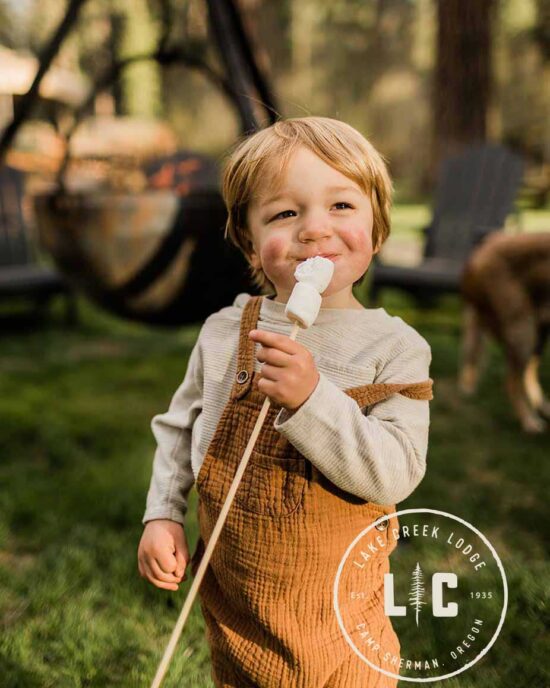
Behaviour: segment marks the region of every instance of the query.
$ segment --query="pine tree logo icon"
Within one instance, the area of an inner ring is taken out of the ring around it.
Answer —
[[[422,605],[427,604],[423,599],[425,592],[423,581],[423,573],[418,561],[411,577],[411,586],[409,596],[409,604],[415,611],[416,625],[419,626],[419,616]]]

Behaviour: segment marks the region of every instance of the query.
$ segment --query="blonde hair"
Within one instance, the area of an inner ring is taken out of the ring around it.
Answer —
[[[248,261],[252,280],[264,293],[268,290],[276,291],[261,268],[256,268],[250,264],[253,247],[252,240],[247,223],[247,216],[250,200],[257,194],[262,180],[269,179],[269,191],[273,192],[283,184],[288,163],[295,149],[303,144],[325,162],[355,182],[370,197],[373,213],[372,242],[375,249],[382,245],[390,234],[390,215],[393,187],[384,159],[366,138],[347,123],[327,117],[309,116],[276,121],[272,125],[238,141],[225,162],[222,177],[222,193],[228,214],[224,237],[240,249]],[[353,284],[359,285],[364,280],[364,275]]]

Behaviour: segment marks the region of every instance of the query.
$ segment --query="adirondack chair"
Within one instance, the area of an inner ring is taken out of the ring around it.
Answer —
[[[507,216],[514,209],[514,203],[523,175],[523,162],[521,158],[500,144],[479,144],[467,148],[464,152],[445,160],[441,166],[432,221],[425,229],[423,259],[418,266],[404,266],[383,263],[377,253],[370,268],[371,278],[368,300],[370,306],[375,306],[378,302],[381,291],[386,288],[395,288],[409,293],[420,307],[433,306],[442,293],[459,293],[460,278],[466,261],[474,247],[491,232],[500,230],[504,227]]]
[[[45,266],[38,264],[36,250],[30,241],[22,209],[22,202],[24,190],[23,174],[17,170],[6,166],[0,166],[0,300],[4,301],[23,298],[33,301],[37,312],[42,311],[53,296],[62,295],[66,300],[66,321],[72,324],[76,323],[76,304],[72,288],[59,273]]]

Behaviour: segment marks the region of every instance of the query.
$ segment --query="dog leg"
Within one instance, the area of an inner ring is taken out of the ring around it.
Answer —
[[[545,396],[539,380],[538,372],[540,361],[540,356],[534,354],[529,362],[524,374],[524,384],[527,395],[532,406],[544,417],[550,419],[550,401]]]
[[[523,370],[519,370],[515,365],[509,365],[507,371],[506,384],[509,397],[514,410],[525,432],[532,433],[541,433],[546,429],[547,425],[546,421],[533,411],[530,398],[527,391],[526,380],[531,375],[528,364]]]
[[[546,421],[537,413],[535,404],[532,403],[532,396],[537,394],[536,386],[532,382],[536,368],[536,360],[533,364],[533,359],[538,353],[539,336],[537,318],[522,292],[508,293],[506,317],[502,327],[502,342],[504,346],[507,363],[506,385],[509,397],[514,410],[524,430],[529,433],[539,433],[544,431],[547,426]],[[513,296],[517,297],[514,301]]]
[[[481,361],[482,357],[485,352],[485,335],[479,314],[475,308],[468,304],[463,307],[463,331],[461,351],[461,359],[459,367],[458,386],[460,392],[465,395],[469,396],[473,394],[477,387],[482,366]]]

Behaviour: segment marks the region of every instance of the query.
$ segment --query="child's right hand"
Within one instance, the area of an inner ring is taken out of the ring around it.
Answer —
[[[138,567],[141,576],[160,588],[171,590],[178,590],[178,584],[181,580],[190,557],[186,538],[183,526],[178,522],[167,519],[155,519],[146,523],[138,548]],[[187,574],[182,579],[186,580]]]

